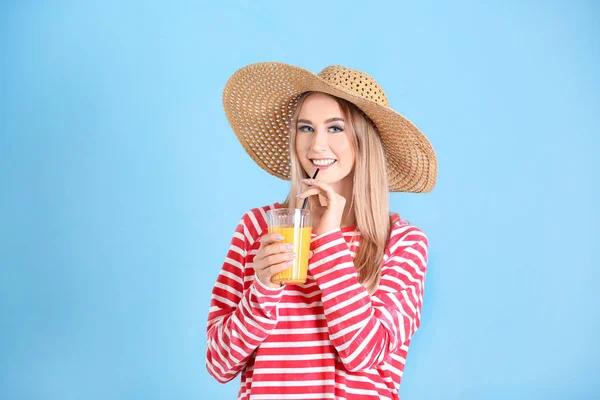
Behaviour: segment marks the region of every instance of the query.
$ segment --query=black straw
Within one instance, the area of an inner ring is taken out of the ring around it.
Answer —
[[[306,209],[308,202],[308,198],[307,196],[304,200],[302,208],[302,210]],[[317,176],[319,172],[319,168],[318,170],[317,168],[314,174],[311,179],[316,179]]]

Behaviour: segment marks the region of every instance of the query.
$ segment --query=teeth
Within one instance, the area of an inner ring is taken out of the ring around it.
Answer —
[[[336,161],[332,159],[328,159],[330,160],[315,160],[311,161],[316,165],[321,166],[328,166],[334,163]]]

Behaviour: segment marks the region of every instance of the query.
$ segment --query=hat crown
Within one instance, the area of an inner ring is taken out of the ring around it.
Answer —
[[[364,72],[341,66],[334,65],[324,68],[317,76],[329,83],[335,85],[348,92],[364,99],[389,108],[389,103],[384,91],[374,78]]]

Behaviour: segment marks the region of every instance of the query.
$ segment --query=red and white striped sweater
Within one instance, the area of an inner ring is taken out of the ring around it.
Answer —
[[[420,325],[424,283],[427,261],[427,239],[423,232],[401,220],[398,215],[394,215],[390,240],[385,252],[380,284],[373,296],[358,282],[353,260],[360,242],[360,234],[353,228],[337,229],[312,238],[311,249],[315,252],[310,261],[307,283],[300,285],[287,285],[275,289],[267,287],[254,277],[253,260],[259,248],[259,238],[267,232],[265,213],[268,209],[282,207],[277,203],[272,206],[254,209],[245,214],[236,229],[225,261],[213,290],[208,318],[206,363],[209,373],[221,383],[229,382],[241,372],[241,387],[237,399],[399,399],[399,388],[411,337]]]

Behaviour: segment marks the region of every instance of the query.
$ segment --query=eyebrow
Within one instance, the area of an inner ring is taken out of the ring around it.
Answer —
[[[344,119],[339,117],[333,117],[335,118],[330,118],[325,121],[325,123],[328,123],[336,121],[344,122]],[[296,122],[301,123],[313,124],[312,123],[310,120],[300,119]]]

